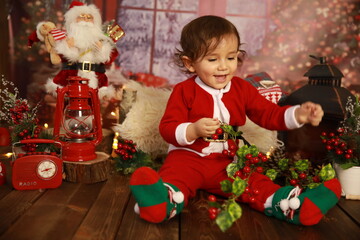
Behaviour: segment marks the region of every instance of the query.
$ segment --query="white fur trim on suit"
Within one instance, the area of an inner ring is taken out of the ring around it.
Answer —
[[[57,41],[57,43],[55,47],[56,51],[61,54],[70,62],[77,62],[80,54],[79,49],[74,47],[69,47],[66,41],[66,37],[65,39]]]
[[[52,78],[49,78],[46,83],[45,86],[45,91],[50,94],[54,96],[58,95],[56,94],[56,90],[58,87],[61,88],[63,87],[54,83]]]

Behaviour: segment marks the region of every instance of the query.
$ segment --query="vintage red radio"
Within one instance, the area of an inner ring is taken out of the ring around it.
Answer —
[[[12,180],[13,187],[18,190],[29,190],[40,189],[57,188],[62,184],[63,162],[60,157],[61,153],[61,143],[53,140],[45,139],[27,139],[13,144]],[[35,151],[29,152],[25,152],[20,150],[31,144],[37,144],[35,145],[45,144],[48,146],[57,146],[58,152],[52,151],[47,148],[46,151],[36,152]]]

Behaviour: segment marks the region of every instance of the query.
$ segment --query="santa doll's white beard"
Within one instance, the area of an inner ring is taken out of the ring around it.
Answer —
[[[100,40],[104,40],[106,38],[105,37],[101,29],[97,26],[90,22],[89,22],[79,21],[81,22],[77,22],[70,24],[70,29],[68,29],[68,37],[73,38],[75,42],[75,46],[81,49],[85,49],[89,48],[94,47],[96,42]]]

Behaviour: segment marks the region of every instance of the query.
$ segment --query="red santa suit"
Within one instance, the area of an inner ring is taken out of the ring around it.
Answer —
[[[102,88],[108,86],[108,80],[105,74],[105,67],[113,62],[117,58],[118,54],[115,44],[112,39],[104,34],[101,30],[102,24],[100,12],[94,5],[84,5],[83,3],[74,1],[64,16],[65,18],[66,38],[62,38],[56,41],[55,51],[60,55],[62,62],[62,69],[56,76],[47,83],[45,87],[48,92],[55,92],[56,88],[67,85],[67,80],[69,76],[78,76],[89,79],[89,86],[92,88],[99,88],[99,95],[105,95],[106,88]],[[77,18],[81,15],[91,16],[94,19],[92,23],[83,21],[89,31],[84,30],[80,32],[75,30],[74,24],[78,24],[79,22]],[[68,40],[73,39],[74,46],[69,45]]]
[[[185,197],[185,202],[190,197],[194,197],[198,188],[217,194],[224,195],[220,188],[220,181],[227,179],[226,166],[234,160],[222,154],[223,150],[228,148],[228,142],[208,142],[201,138],[188,142],[186,138],[186,129],[188,125],[204,117],[217,119],[232,126],[240,126],[245,124],[246,116],[262,127],[273,130],[286,130],[300,127],[295,119],[294,112],[297,106],[292,107],[288,106],[281,107],[265,99],[251,84],[235,76],[224,89],[217,90],[206,85],[197,77],[195,76],[176,85],[169,99],[167,107],[159,127],[162,137],[170,144],[169,153],[159,173],[164,182],[172,184],[179,188]],[[257,188],[261,188],[257,201],[249,204],[256,209],[263,212],[265,201],[280,187],[265,176],[260,174],[253,174],[248,183]],[[245,194],[242,200],[246,201]]]

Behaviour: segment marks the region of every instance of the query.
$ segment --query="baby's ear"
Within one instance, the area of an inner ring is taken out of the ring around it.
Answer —
[[[194,69],[192,60],[188,57],[186,56],[182,56],[181,58],[183,62],[185,67],[186,67],[189,72],[195,72],[195,69]]]

